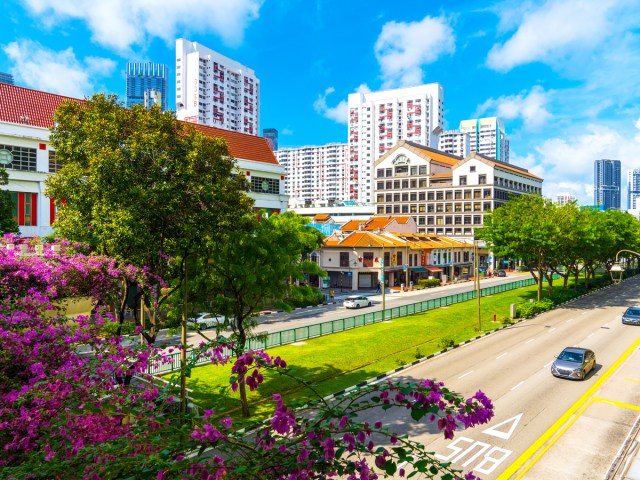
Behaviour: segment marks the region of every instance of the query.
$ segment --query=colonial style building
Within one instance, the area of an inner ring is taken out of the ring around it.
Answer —
[[[465,278],[473,274],[472,268],[474,243],[431,235],[416,233],[417,226],[412,216],[374,216],[367,220],[353,220],[344,225],[337,231],[327,237],[317,259],[322,269],[329,274],[329,287],[349,290],[372,289],[377,287],[381,280],[384,266],[385,286],[409,286],[422,278],[434,277],[446,281]],[[482,252],[481,261],[486,257],[486,252]]]
[[[49,174],[56,172],[61,167],[49,142],[50,130],[53,124],[53,112],[64,101],[83,102],[80,100],[3,83],[0,83],[0,166],[6,168],[9,174],[9,184],[1,188],[10,190],[14,203],[14,215],[18,222],[21,234],[26,237],[45,236],[51,233],[56,211],[55,203],[44,195],[45,181]],[[284,192],[285,169],[279,165],[266,139],[256,136],[200,125],[195,126],[205,135],[224,138],[231,154],[236,159],[237,171],[248,178],[251,186],[248,195],[254,199],[256,209],[265,209],[271,212],[282,212],[287,210],[288,197]]]
[[[542,179],[522,168],[473,153],[464,159],[408,141],[402,141],[375,162],[375,193],[376,215],[410,215],[416,222],[418,232],[439,236],[451,237],[464,240],[474,240],[474,229],[482,227],[485,215],[506,202],[511,196],[532,193],[541,194]]]

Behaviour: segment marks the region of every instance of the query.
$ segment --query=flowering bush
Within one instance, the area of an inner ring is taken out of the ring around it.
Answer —
[[[380,421],[357,420],[368,414],[382,419],[387,409],[400,408],[415,420],[434,423],[447,439],[458,430],[487,422],[493,416],[492,402],[480,391],[467,400],[446,389],[442,383],[428,380],[407,386],[389,382],[364,388],[343,397],[319,401],[294,409],[284,403],[282,395],[273,395],[274,413],[267,422],[256,425],[234,422],[231,418],[206,409],[202,417],[192,412],[184,414],[174,412],[173,385],[165,385],[145,374],[149,366],[166,360],[163,352],[145,345],[124,346],[118,336],[102,336],[104,324],[113,320],[109,313],[97,308],[93,316],[68,319],[54,308],[54,302],[69,296],[89,296],[98,302],[118,291],[119,279],[134,272],[117,266],[108,258],[68,252],[55,255],[21,256],[14,250],[0,249],[0,446],[0,468],[3,478],[68,478],[111,479],[115,478],[186,479],[250,478],[279,479],[339,478],[370,479],[419,471],[430,477],[459,478],[460,473],[438,463],[420,444],[386,429]],[[199,352],[218,365],[234,359],[230,381],[231,391],[246,385],[251,391],[260,387],[266,375],[293,375],[284,360],[261,351],[236,352],[239,347],[221,337],[199,347]]]

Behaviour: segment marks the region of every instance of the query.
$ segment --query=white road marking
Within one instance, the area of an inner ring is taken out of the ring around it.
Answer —
[[[460,379],[461,379],[466,376],[472,373],[474,371],[470,371],[464,374],[457,378]]]
[[[593,336],[594,334],[595,333],[592,333],[586,337],[589,338]]]
[[[512,391],[516,389],[524,383],[524,381],[522,381],[516,385],[512,388],[511,389]]]
[[[525,344],[527,344],[535,340],[535,337],[525,342]]]
[[[571,318],[567,320],[565,321],[567,322],[569,322],[575,319]]]
[[[556,328],[557,327],[553,327],[548,330],[549,333],[555,330]]]
[[[505,356],[505,354],[506,356],[508,352],[506,352],[502,354],[497,357],[496,356],[496,360],[501,358]]]
[[[544,364],[544,368],[548,367],[554,362],[552,361],[548,362],[545,366]]]

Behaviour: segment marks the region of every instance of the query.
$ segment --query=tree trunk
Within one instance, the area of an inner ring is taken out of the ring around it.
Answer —
[[[241,408],[242,416],[247,419],[250,415],[249,407],[247,397],[246,390],[246,386],[244,382],[240,382],[239,385],[239,391],[241,404]]]

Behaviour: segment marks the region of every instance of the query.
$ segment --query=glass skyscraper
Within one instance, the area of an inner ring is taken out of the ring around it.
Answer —
[[[271,145],[272,145],[272,150],[277,151],[278,149],[278,130],[274,128],[264,128],[263,131],[263,137],[268,139],[269,140]]]
[[[601,206],[605,209],[620,209],[621,205],[621,164],[620,160],[601,159],[594,162],[594,196],[595,206]]]
[[[168,109],[168,102],[167,98],[168,88],[168,69],[167,65],[161,64],[155,64],[151,62],[143,63],[131,63],[127,63],[126,76],[126,102],[128,107],[136,104],[140,104],[144,105],[148,108],[154,105],[159,105],[164,112]]]
[[[14,80],[12,75],[8,73],[6,73],[0,72],[0,83],[11,84],[9,85],[14,85]]]

